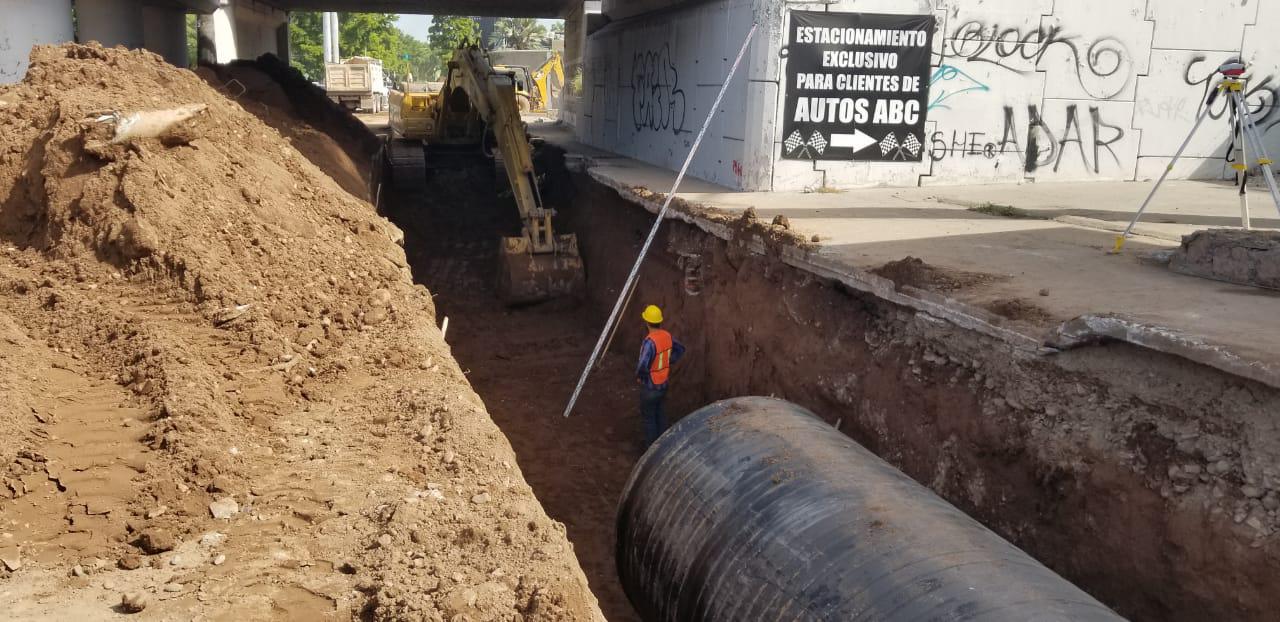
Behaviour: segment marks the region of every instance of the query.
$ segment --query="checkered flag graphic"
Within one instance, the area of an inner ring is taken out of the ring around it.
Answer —
[[[920,154],[922,146],[919,140],[913,134],[909,133],[903,141],[902,146],[906,151],[910,153],[913,158]]]
[[[814,148],[819,154],[823,153],[828,145],[828,142],[822,134],[816,130],[812,134],[808,142],[808,145]]]
[[[789,154],[795,151],[805,144],[805,141],[798,130],[793,130],[793,131],[784,142],[784,144]]]
[[[796,155],[798,151],[801,156],[814,157],[813,151],[820,155],[824,153],[829,144],[826,138],[819,131],[814,130],[806,142],[803,136],[798,130],[794,130],[783,143],[789,155]]]
[[[879,145],[882,156],[887,156],[892,151],[898,148],[899,145],[895,134],[891,132],[880,141]]]

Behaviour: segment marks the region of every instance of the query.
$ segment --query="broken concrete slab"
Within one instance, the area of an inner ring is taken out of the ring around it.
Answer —
[[[1181,245],[1174,253],[1169,268],[1178,273],[1243,285],[1272,289],[1280,289],[1280,231],[1263,230],[1211,229],[1195,232],[1183,237]]]

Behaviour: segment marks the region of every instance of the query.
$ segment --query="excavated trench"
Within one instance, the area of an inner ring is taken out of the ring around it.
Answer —
[[[502,177],[491,170],[435,170],[425,194],[410,193],[386,184],[383,212],[404,230],[406,254],[415,278],[433,292],[438,316],[449,320],[446,339],[467,377],[516,451],[524,475],[550,516],[564,523],[583,568],[608,620],[638,620],[617,580],[613,560],[613,524],[616,504],[632,465],[641,455],[639,422],[630,416],[635,401],[629,374],[629,358],[615,352],[605,360],[596,381],[585,392],[576,416],[568,421],[559,416],[593,344],[596,321],[592,308],[573,301],[557,301],[515,309],[503,307],[494,289],[498,234],[517,234],[520,225],[511,198],[492,191]]]
[[[1280,598],[1269,586],[1280,564],[1276,543],[1230,515],[1243,475],[1249,431],[1267,429],[1267,413],[1280,412],[1280,397],[1271,389],[1171,357],[1117,344],[1043,357],[814,276],[678,220],[664,225],[612,349],[588,384],[573,418],[559,416],[652,220],[652,214],[584,174],[566,172],[561,154],[548,146],[538,156],[549,204],[561,209],[561,226],[578,234],[588,273],[587,298],[512,309],[502,307],[492,289],[497,234],[516,228],[511,200],[493,196],[494,175],[437,172],[426,196],[387,192],[383,211],[406,232],[406,250],[416,278],[434,293],[439,315],[450,319],[446,340],[519,456],[521,467],[550,516],[563,522],[605,614],[611,620],[638,619],[618,584],[613,558],[615,508],[631,467],[642,454],[632,364],[643,327],[633,318],[644,304],[659,303],[690,353],[674,383],[667,411],[677,417],[717,399],[743,395],[774,395],[806,407],[1121,613],[1135,619],[1266,619]],[[1211,479],[1182,479],[1184,464],[1236,464]],[[1211,489],[1226,512],[1194,495]]]

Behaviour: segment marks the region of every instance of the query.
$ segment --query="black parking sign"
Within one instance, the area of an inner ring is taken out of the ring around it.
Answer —
[[[783,158],[805,160],[921,161],[925,150],[923,143],[932,39],[936,19],[931,15],[898,15],[791,11],[787,55],[785,115],[783,126]]]

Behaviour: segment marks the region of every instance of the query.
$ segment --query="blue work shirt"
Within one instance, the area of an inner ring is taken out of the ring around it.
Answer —
[[[651,382],[650,369],[657,353],[655,343],[647,337],[643,341],[636,373],[636,377],[641,381],[645,388],[652,390],[665,390],[668,383],[660,385],[655,385]],[[673,337],[670,361],[670,367],[680,360],[685,351],[685,347]]]

